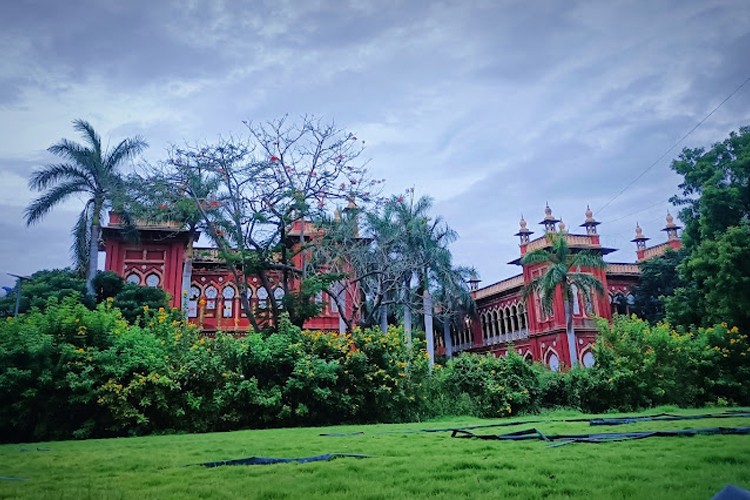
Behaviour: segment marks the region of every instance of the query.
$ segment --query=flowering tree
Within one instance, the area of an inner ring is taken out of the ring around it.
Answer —
[[[204,180],[215,188],[207,195],[190,182],[178,186],[192,201],[205,231],[217,246],[217,255],[234,274],[244,311],[255,329],[259,326],[259,314],[276,323],[282,308],[286,308],[295,323],[299,324],[317,312],[308,306],[312,297],[335,281],[336,276],[315,265],[311,258],[311,248],[320,243],[320,234],[314,223],[327,215],[335,205],[355,198],[367,203],[380,181],[370,179],[361,157],[364,142],[352,134],[306,115],[297,122],[289,122],[286,117],[265,123],[245,123],[250,135],[245,139],[222,139],[215,143],[174,149],[166,163],[176,179],[189,178],[199,172]],[[248,299],[248,279],[256,276],[270,298],[283,295],[283,300],[270,300],[268,309],[253,312]]]

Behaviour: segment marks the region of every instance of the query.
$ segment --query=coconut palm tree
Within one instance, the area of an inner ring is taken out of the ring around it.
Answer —
[[[555,293],[559,287],[562,291],[568,344],[571,362],[574,367],[577,363],[574,326],[573,321],[573,303],[576,290],[583,294],[587,302],[591,302],[591,291],[604,294],[604,288],[600,280],[593,275],[582,271],[582,269],[603,269],[607,266],[602,260],[601,256],[590,251],[572,252],[564,235],[556,233],[548,233],[547,237],[551,247],[539,249],[528,253],[522,258],[522,265],[527,266],[537,264],[547,264],[548,266],[543,274],[530,282],[524,289],[524,294],[527,298],[536,292],[540,298],[542,310],[551,315]]]
[[[71,248],[78,270],[85,271],[88,295],[94,297],[93,279],[97,271],[99,242],[101,229],[101,218],[104,207],[121,205],[124,190],[123,181],[118,171],[125,161],[133,158],[146,148],[147,144],[139,137],[125,139],[110,150],[103,149],[100,137],[88,122],[78,119],[73,122],[73,128],[83,137],[84,145],[65,139],[49,147],[49,152],[65,160],[60,163],[49,164],[33,173],[29,180],[29,188],[45,192],[25,209],[25,215],[27,226],[38,222],[56,206],[74,196],[83,195],[88,198],[73,229],[74,241]]]

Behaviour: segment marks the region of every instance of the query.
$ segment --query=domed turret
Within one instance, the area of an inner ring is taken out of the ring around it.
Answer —
[[[527,228],[527,223],[522,214],[519,222],[520,230],[514,235],[520,237],[520,242],[522,245],[529,243],[529,235],[534,233]]]
[[[553,218],[552,211],[547,202],[544,212],[545,216],[544,218],[539,224],[544,226],[546,232],[556,232],[556,225],[560,220]]]
[[[588,204],[585,213],[585,222],[579,226],[585,228],[588,235],[593,235],[597,234],[596,226],[600,224],[600,222],[596,221],[593,216],[593,213]]]

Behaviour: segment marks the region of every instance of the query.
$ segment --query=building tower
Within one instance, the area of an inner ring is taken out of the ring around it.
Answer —
[[[597,221],[593,218],[593,213],[588,204],[585,213],[586,218],[584,223],[579,226],[581,227],[585,227],[587,235],[596,235],[597,231],[596,226],[601,223]]]
[[[545,209],[545,216],[543,220],[539,224],[544,226],[546,232],[556,232],[556,223],[561,222],[552,215],[552,211],[547,202]]]
[[[679,240],[679,237],[677,233],[678,229],[681,229],[682,227],[674,223],[673,215],[668,211],[666,218],[666,226],[661,230],[666,232],[667,234],[668,241],[672,241]]]
[[[519,222],[520,230],[514,235],[520,237],[520,245],[524,245],[528,244],[530,240],[530,235],[534,233],[527,228],[527,223],[522,215]]]
[[[637,222],[635,230],[635,238],[630,241],[636,243],[637,253],[637,258],[639,261],[644,259],[645,255],[646,245],[646,241],[650,239],[644,235],[642,229]]]

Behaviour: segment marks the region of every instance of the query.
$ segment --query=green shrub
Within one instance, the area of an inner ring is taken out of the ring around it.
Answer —
[[[435,410],[447,415],[470,414],[482,417],[500,417],[525,412],[538,411],[541,392],[540,371],[531,367],[521,356],[511,350],[506,357],[495,357],[491,355],[463,354],[449,361],[444,368],[437,371],[433,387],[433,391],[444,406]]]

